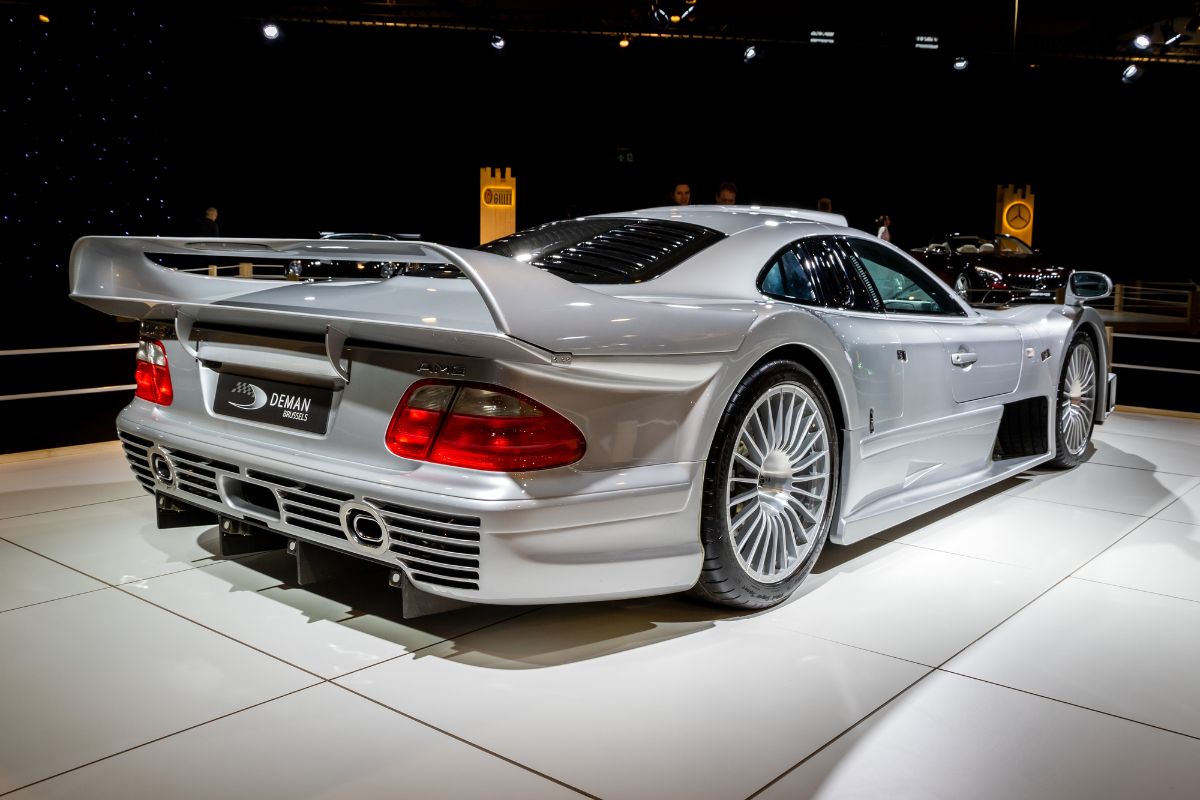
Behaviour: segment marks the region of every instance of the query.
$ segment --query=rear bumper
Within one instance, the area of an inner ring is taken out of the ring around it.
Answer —
[[[435,492],[404,485],[405,473],[383,473],[370,480],[359,470],[338,470],[339,464],[304,455],[280,453],[254,445],[182,436],[154,425],[152,417],[131,406],[119,416],[117,427],[133,472],[148,491],[161,493],[226,516],[247,520],[283,535],[401,569],[418,588],[434,594],[472,602],[506,604],[586,601],[663,594],[691,588],[699,576],[702,558],[698,532],[703,463],[683,462],[584,474],[561,470],[511,475],[480,474],[479,491],[470,492],[470,470],[459,470]],[[386,529],[385,541],[373,545],[353,534],[355,509],[377,515]],[[417,484],[432,485],[428,476]]]

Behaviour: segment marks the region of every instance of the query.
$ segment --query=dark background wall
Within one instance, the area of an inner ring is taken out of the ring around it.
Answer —
[[[1198,274],[1190,240],[1199,208],[1190,187],[1197,134],[1184,120],[1194,106],[1200,66],[1158,64],[1134,85],[1120,83],[1120,61],[975,53],[965,73],[949,69],[952,54],[876,48],[761,47],[762,58],[745,65],[739,42],[638,40],[622,51],[611,37],[548,33],[509,34],[509,47],[498,57],[485,32],[285,24],[283,40],[265,45],[256,20],[222,5],[60,6],[45,24],[31,5],[0,6],[0,121],[7,143],[0,164],[0,350],[133,341],[135,331],[66,299],[70,244],[86,234],[193,235],[207,205],[219,207],[222,235],[307,237],[325,229],[409,231],[453,245],[477,242],[477,169],[509,165],[519,180],[518,226],[574,215],[663,204],[676,176],[691,180],[694,200],[708,202],[723,179],[738,183],[740,201],[808,207],[826,195],[854,226],[872,230],[875,215],[890,213],[895,244],[910,248],[947,229],[991,232],[996,184],[1031,184],[1037,194],[1036,246],[1122,277],[1170,279]],[[7,419],[52,420],[52,424],[6,425],[0,452],[112,437],[111,419],[129,392],[1,403]],[[131,382],[132,353],[5,357],[0,395]]]

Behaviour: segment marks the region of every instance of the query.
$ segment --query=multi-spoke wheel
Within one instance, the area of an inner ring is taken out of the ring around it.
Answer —
[[[972,287],[971,278],[965,270],[957,276],[954,283],[954,290],[965,300],[970,303]]]
[[[1072,342],[1066,354],[1058,393],[1056,415],[1056,456],[1052,464],[1063,467],[1070,467],[1079,463],[1087,450],[1094,424],[1094,415],[1097,397],[1097,374],[1095,349],[1087,335],[1078,334]]]
[[[718,428],[706,467],[702,537],[705,553],[704,567],[694,593],[708,600],[740,607],[765,607],[785,600],[811,570],[828,536],[837,499],[838,476],[837,433],[824,391],[809,371],[790,361],[776,361],[761,365],[749,374],[732,397]]]

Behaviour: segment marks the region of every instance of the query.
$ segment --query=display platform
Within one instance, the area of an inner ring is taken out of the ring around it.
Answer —
[[[554,607],[472,607],[413,620],[401,618],[398,593],[372,575],[298,586],[285,550],[221,558],[214,526],[157,530],[153,499],[133,480],[117,442],[0,458],[0,791],[15,798],[216,797],[279,798],[469,797],[562,798],[1115,797],[1195,797],[1200,773],[1200,420],[1119,412],[1096,431],[1088,462],[1073,470],[1031,472],[848,548],[828,547],[797,596],[767,612],[738,614],[675,597]]]

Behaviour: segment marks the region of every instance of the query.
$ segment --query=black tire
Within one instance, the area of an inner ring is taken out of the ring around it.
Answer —
[[[774,360],[759,365],[745,377],[731,398],[717,427],[705,469],[700,536],[705,555],[701,575],[691,594],[709,602],[741,608],[766,608],[788,598],[811,571],[829,535],[836,514],[840,472],[838,433],[826,394],[812,372],[789,360]],[[748,429],[751,437],[757,429],[765,455],[754,453],[742,436],[746,428],[771,417],[777,411],[781,422],[772,434],[760,427]],[[761,463],[756,473],[747,455]],[[741,503],[729,502],[750,495]]]
[[[1086,455],[1094,425],[1094,412],[1098,395],[1097,361],[1095,348],[1090,337],[1083,333],[1077,333],[1065,353],[1054,407],[1055,457],[1049,465],[1060,468],[1071,468],[1080,463]]]

